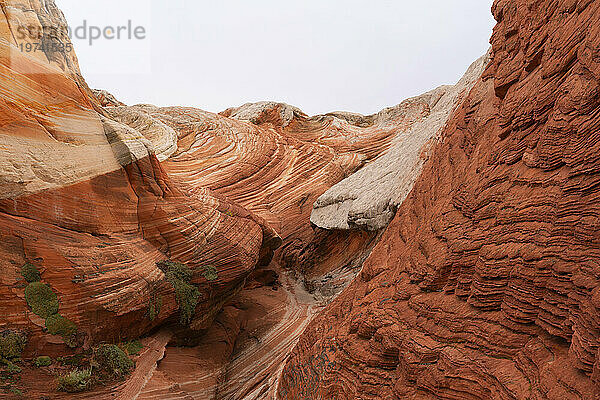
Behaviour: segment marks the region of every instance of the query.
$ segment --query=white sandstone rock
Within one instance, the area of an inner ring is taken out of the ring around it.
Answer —
[[[431,141],[437,139],[441,131],[457,106],[468,93],[482,73],[489,59],[488,53],[472,64],[461,80],[454,86],[443,86],[416,98],[429,104],[430,114],[418,121],[406,130],[400,130],[394,140],[391,148],[382,156],[331,188],[315,202],[310,221],[317,226],[326,229],[355,229],[378,230],[384,228],[393,218],[398,207],[407,197],[422,169],[425,161],[423,155]],[[382,126],[393,122],[396,115],[401,110],[399,106],[386,109],[371,117],[364,117],[366,121]],[[358,116],[352,114],[353,120],[362,121]]]

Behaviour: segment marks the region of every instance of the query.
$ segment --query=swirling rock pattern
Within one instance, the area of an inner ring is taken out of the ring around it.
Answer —
[[[195,187],[204,186],[242,205],[265,219],[280,235],[286,244],[296,239],[308,244],[312,237],[309,216],[315,199],[330,187],[386,151],[395,132],[403,126],[412,124],[423,112],[421,103],[406,105],[387,127],[353,125],[346,120],[332,115],[308,117],[296,108],[283,104],[266,102],[247,105],[218,114],[214,114],[195,109],[179,107],[161,108],[141,106],[152,116],[178,132],[178,149],[164,164],[164,169],[177,181]]]
[[[252,371],[266,382],[272,382],[279,364],[313,315],[311,300],[301,304],[291,295],[281,297],[279,304],[270,300],[271,287],[249,289],[246,299],[256,294],[260,312],[239,313],[233,305],[223,306],[244,287],[246,279],[257,266],[268,266],[277,247],[285,245],[277,260],[288,265],[307,264],[303,272],[319,276],[345,265],[356,265],[355,256],[374,244],[376,234],[315,231],[308,220],[315,200],[328,188],[386,152],[398,130],[404,130],[427,114],[427,104],[412,100],[372,117],[340,112],[311,118],[292,106],[276,103],[249,104],[217,114],[181,107],[158,108],[150,105],[126,106],[105,91],[90,91],[80,73],[74,52],[45,53],[20,51],[16,33],[23,24],[36,27],[56,40],[68,43],[68,36],[46,31],[47,26],[66,26],[63,15],[50,0],[37,0],[24,4],[2,0],[0,78],[0,267],[0,327],[26,330],[30,338],[26,356],[41,353],[59,357],[69,352],[62,338],[46,333],[43,320],[34,315],[26,305],[20,267],[28,261],[38,268],[44,281],[59,297],[60,313],[77,325],[84,348],[102,341],[115,342],[144,335],[163,325],[173,325],[177,322],[178,310],[175,293],[156,263],[170,258],[188,264],[194,273],[192,281],[200,290],[199,303],[188,330],[150,338],[150,356],[144,357],[130,381],[113,389],[122,396],[146,394],[145,381],[155,384],[152,363],[164,355],[166,343],[192,331],[219,334],[210,328],[216,316],[233,327],[252,327],[251,319],[261,318],[264,345],[249,346],[242,361],[228,365],[236,342],[249,333],[244,329],[230,336],[229,346],[213,353],[233,384],[216,380],[204,389],[236,394],[252,390],[239,379]],[[31,374],[23,380],[30,382],[29,395],[53,393],[51,381]],[[206,266],[216,267],[218,278],[210,283],[202,273]],[[149,318],[149,308],[160,298],[162,306],[154,319]],[[101,389],[80,397],[105,398],[110,395]],[[269,368],[249,362],[255,353]],[[351,276],[348,272],[335,286],[342,288]]]
[[[600,328],[598,297],[600,290],[600,200],[598,189],[600,178],[600,46],[600,2],[587,0],[518,1],[496,0],[492,11],[498,23],[493,32],[491,63],[441,134],[441,138],[414,187],[366,263],[358,279],[307,329],[282,373],[277,394],[280,399],[595,399],[600,395]]]
[[[179,107],[158,108],[150,105],[120,106],[116,104],[105,108],[105,113],[139,134],[156,147],[161,143],[172,143],[170,129],[177,133],[176,149],[161,165],[175,183],[188,187],[192,196],[208,190],[235,201],[265,220],[282,238],[283,248],[272,268],[279,270],[278,265],[298,266],[297,270],[308,277],[318,278],[342,267],[347,269],[337,278],[325,276],[326,285],[321,279],[308,285],[328,299],[343,288],[354,275],[360,259],[374,244],[377,234],[361,232],[331,232],[313,229],[308,221],[313,202],[329,187],[387,150],[392,138],[399,129],[405,129],[427,113],[423,102],[407,101],[386,114],[388,125],[374,124],[373,118],[343,113],[309,117],[296,108],[284,104],[267,102],[246,105],[215,114],[196,109]],[[294,299],[302,290],[286,289],[287,296],[278,296],[279,302],[273,302],[270,289],[259,284],[258,288],[248,287],[234,302],[247,304],[240,309],[230,305],[217,317],[219,322],[207,331],[199,346],[186,350],[169,347],[160,367],[140,394],[140,398],[158,399],[170,396],[200,398],[228,398],[232,396],[272,396],[272,386],[280,363],[314,314],[310,299],[303,302]],[[196,366],[192,377],[176,371],[182,360]],[[260,321],[260,333],[252,333],[259,342],[245,345],[244,337]],[[228,326],[226,343],[215,338],[223,337],[222,326]],[[167,129],[155,129],[157,122]],[[254,387],[263,388],[253,395]]]
[[[173,182],[159,161],[177,150],[175,131],[142,113],[122,115],[118,108],[107,114],[82,79],[73,53],[48,54],[20,52],[15,33],[22,23],[44,26],[67,23],[52,1],[31,1],[28,5],[2,0],[0,78],[0,222],[0,327],[26,330],[30,337],[28,351],[62,354],[68,351],[61,339],[44,333],[42,320],[29,311],[24,298],[24,281],[20,274],[20,267],[28,261],[39,269],[43,280],[59,297],[60,313],[77,324],[86,346],[104,340],[112,342],[140,336],[177,317],[178,307],[173,289],[156,263],[168,258],[187,263],[193,271],[192,283],[199,287],[201,295],[190,329],[206,329],[225,302],[243,287],[246,277],[264,260],[268,260],[281,240],[263,220],[240,206],[203,187],[190,191],[183,184]],[[159,298],[163,299],[160,313],[152,321],[148,316],[149,304]],[[210,282],[201,274],[207,266],[216,267],[218,278]]]
[[[318,242],[331,249],[332,245],[313,229],[309,220],[313,204],[326,190],[361,167],[375,160],[388,150],[394,137],[430,114],[428,99],[411,99],[372,116],[338,113],[309,117],[297,108],[282,103],[266,102],[247,104],[215,114],[192,108],[176,107],[159,108],[151,105],[123,106],[114,105],[105,108],[105,112],[112,118],[136,130],[153,143],[155,149],[164,149],[158,156],[164,158],[163,168],[174,181],[191,188],[192,192],[207,188],[243,206],[265,220],[282,238],[283,246],[276,256],[278,264],[297,270],[309,270],[302,265],[308,250],[325,253],[325,248],[315,248]],[[350,242],[360,242],[363,249],[368,248],[376,234],[366,235],[359,233]],[[332,259],[330,270],[344,266]],[[347,247],[345,240],[340,240],[340,253]]]
[[[103,107],[114,107],[125,106],[125,104],[120,101],[113,95],[106,90],[92,89],[92,92],[98,100]]]

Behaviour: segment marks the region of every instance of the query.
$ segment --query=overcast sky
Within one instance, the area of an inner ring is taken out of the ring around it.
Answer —
[[[85,19],[88,26],[125,26],[131,19],[133,27],[142,26],[145,32],[145,39],[96,40],[91,47],[88,40],[73,40],[83,74],[91,87],[107,89],[127,104],[145,103],[192,106],[215,112],[250,101],[271,100],[285,102],[299,107],[309,114],[341,110],[370,114],[441,85],[455,83],[471,63],[488,49],[494,21],[490,11],[492,0],[293,0],[102,0],[56,0],[57,5],[63,10],[71,27],[81,26]]]

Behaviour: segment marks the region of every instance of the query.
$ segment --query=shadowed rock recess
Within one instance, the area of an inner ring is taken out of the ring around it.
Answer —
[[[193,108],[125,104],[104,90],[90,90],[80,72],[75,51],[22,51],[22,46],[37,40],[16,35],[20,26],[36,26],[47,42],[70,43],[64,31],[46,29],[67,24],[53,0],[0,0],[0,341],[0,399],[178,399],[600,399],[600,115],[600,3],[592,0],[496,0],[492,10],[497,22],[489,53],[476,60],[456,86],[443,86],[370,116],[338,111],[312,117],[287,104],[268,102],[247,104],[216,114]],[[101,365],[98,348],[119,367]]]

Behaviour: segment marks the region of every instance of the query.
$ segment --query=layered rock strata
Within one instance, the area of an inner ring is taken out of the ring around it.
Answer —
[[[29,262],[40,271],[42,280],[58,297],[61,314],[76,324],[85,346],[103,340],[112,341],[141,336],[179,314],[174,288],[156,262],[173,259],[187,264],[193,273],[191,281],[200,291],[196,313],[190,325],[191,329],[205,329],[225,302],[243,287],[246,278],[262,260],[268,260],[281,241],[263,219],[208,189],[196,188],[193,192],[179,182],[173,182],[159,161],[176,149],[175,133],[164,125],[135,116],[123,123],[104,111],[81,77],[74,53],[46,54],[21,51],[15,32],[23,25],[67,25],[52,1],[34,1],[27,5],[3,0],[2,37],[0,44],[0,116],[0,267],[0,304],[1,326],[26,331],[30,339],[27,350],[55,354],[67,351],[61,338],[44,332],[44,320],[31,311],[25,297],[26,283],[21,275],[21,267]],[[158,298],[162,298],[160,310],[154,318],[149,318],[148,309]],[[203,272],[209,267],[219,276],[209,281]],[[145,137],[137,128],[143,124]]]
[[[428,97],[408,100],[374,116],[363,116],[347,113],[338,113],[309,117],[297,108],[285,104],[271,102],[251,103],[216,114],[192,108],[178,107],[157,107],[150,105],[121,106],[113,100],[103,109],[112,119],[133,129],[152,142],[165,170],[174,181],[190,187],[194,191],[206,188],[238,203],[262,218],[281,236],[283,245],[276,255],[277,264],[299,271],[312,273],[306,264],[316,264],[307,254],[316,253],[323,258],[333,247],[332,240],[324,239],[327,235],[315,230],[309,220],[313,205],[317,198],[333,185],[382,156],[389,148],[393,139],[430,115]],[[339,241],[340,247],[333,252],[347,255],[323,262],[331,268],[316,268],[324,274],[351,262],[354,256],[345,250],[349,247],[364,252],[369,249],[377,233],[345,234],[350,242]],[[111,97],[105,93],[99,93],[103,100]],[[344,257],[348,258],[344,264],[340,260]]]
[[[29,341],[25,357],[41,353],[59,357],[70,352],[64,338],[47,333],[44,320],[29,308],[21,268],[29,262],[40,272],[42,282],[57,295],[60,314],[78,326],[77,345],[87,348],[100,341],[115,342],[142,336],[163,325],[177,325],[180,306],[173,285],[158,264],[170,259],[184,263],[192,270],[192,282],[200,294],[187,332],[177,328],[168,337],[180,342],[179,334],[202,331],[209,341],[214,317],[240,328],[230,338],[230,346],[214,353],[216,359],[223,358],[217,380],[207,388],[232,394],[249,393],[239,378],[253,370],[269,391],[279,363],[313,315],[310,295],[302,305],[290,294],[274,302],[269,294],[272,287],[250,284],[246,294],[220,312],[225,304],[242,289],[248,276],[256,278],[278,273],[268,270],[251,275],[257,266],[267,266],[281,242],[286,246],[277,259],[287,265],[306,265],[300,272],[333,281],[336,288],[323,295],[327,298],[346,285],[361,253],[374,244],[375,234],[314,231],[308,220],[314,202],[325,190],[387,151],[394,136],[428,115],[427,103],[409,100],[375,118],[340,112],[310,118],[296,108],[278,103],[249,104],[217,114],[181,107],[159,108],[150,105],[126,106],[108,92],[90,90],[81,76],[74,51],[28,52],[26,44],[35,45],[35,37],[18,37],[20,27],[34,27],[42,39],[70,45],[64,32],[47,28],[67,26],[62,14],[51,1],[38,0],[26,4],[3,0],[0,41],[2,78],[0,153],[0,264],[2,268],[0,291],[1,327],[26,331]],[[147,393],[146,381],[154,382],[152,363],[164,355],[167,338],[162,333],[149,339],[149,357],[144,356],[131,379],[113,390],[123,395]],[[31,395],[53,392],[50,381],[36,387],[37,371],[25,374]],[[252,336],[266,341],[270,346],[245,344],[247,335],[258,329]],[[236,312],[236,304],[258,304],[256,312]],[[102,389],[79,397],[105,398],[109,392]],[[265,369],[251,363],[253,354],[272,367]],[[230,356],[244,354],[243,360],[228,365]],[[341,274],[326,274],[343,266],[350,268]],[[209,280],[204,271],[213,267],[216,275]],[[263,324],[253,329],[253,318],[259,318]],[[277,349],[270,360],[269,349]],[[279,325],[287,334],[276,332]]]
[[[494,30],[490,65],[445,127],[420,177],[364,266],[359,278],[306,330],[280,377],[278,399],[596,399],[600,396],[598,295],[600,291],[599,244],[600,199],[598,195],[600,106],[600,3],[592,1],[495,1],[492,11],[498,23]]]

